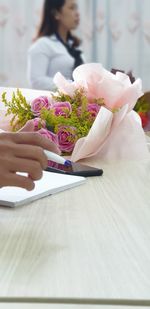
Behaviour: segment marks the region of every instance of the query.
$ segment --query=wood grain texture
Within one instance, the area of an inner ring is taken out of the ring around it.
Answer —
[[[26,206],[14,209],[0,208],[0,296],[44,297],[105,298],[150,299],[150,160],[141,162],[126,162],[110,164],[103,164],[104,173],[103,177],[89,178],[85,185],[43,199]]]
[[[45,304],[33,304],[13,303],[15,304],[9,303],[0,303],[0,309],[36,309],[134,309],[139,309],[150,308],[150,307],[142,307],[124,306],[117,306],[96,305],[86,305],[86,308],[85,305],[63,305]]]

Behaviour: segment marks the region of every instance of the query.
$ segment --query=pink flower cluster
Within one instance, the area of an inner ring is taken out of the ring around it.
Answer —
[[[32,101],[31,104],[31,110],[33,114],[35,117],[32,121],[34,125],[34,131],[39,131],[37,132],[52,141],[58,146],[61,151],[66,153],[70,153],[72,152],[74,147],[77,140],[76,129],[74,126],[66,125],[59,125],[58,127],[57,134],[54,133],[46,128],[46,122],[40,118],[40,114],[42,109],[44,108],[48,110],[52,111],[55,116],[62,116],[66,118],[70,116],[72,111],[72,107],[70,103],[71,102],[56,102],[47,98],[48,97],[40,96]],[[93,118],[93,116],[95,117],[99,110],[99,107],[93,104],[89,104],[88,106],[88,110]]]

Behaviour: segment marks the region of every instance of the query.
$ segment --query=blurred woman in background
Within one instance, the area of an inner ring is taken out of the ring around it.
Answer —
[[[28,52],[28,78],[31,88],[49,90],[54,90],[53,77],[58,71],[62,73],[66,79],[72,79],[72,73],[74,69],[79,65],[83,63],[83,57],[82,53],[79,48],[80,44],[80,40],[72,34],[72,30],[76,29],[79,24],[80,17],[76,0],[44,0],[43,15],[40,27],[35,41],[30,48]]]

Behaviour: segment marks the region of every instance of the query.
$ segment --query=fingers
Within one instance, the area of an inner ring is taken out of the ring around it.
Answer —
[[[10,172],[13,173],[20,172],[27,173],[31,179],[35,181],[35,180],[39,180],[42,176],[43,174],[43,170],[39,162],[34,160],[20,159],[17,158],[13,160],[13,164],[10,169]]]
[[[47,148],[46,147],[44,148],[50,151],[60,155],[61,153],[60,149],[58,147],[54,142],[50,141],[49,140],[49,144]]]
[[[0,187],[7,186],[11,186],[20,187],[25,189],[29,191],[33,190],[35,186],[34,182],[30,177],[11,173],[10,173],[5,177],[4,177],[2,185],[0,182]]]
[[[42,177],[43,169],[46,169],[47,165],[47,158],[44,152],[44,149],[61,154],[58,148],[53,142],[37,133],[22,132],[14,133],[6,132],[0,134],[0,159],[1,163],[0,168],[0,175],[3,177],[0,177],[0,186],[16,186],[24,188],[31,191],[34,187],[34,181],[39,179]],[[30,176],[19,175],[15,174],[18,172],[24,172]]]
[[[25,163],[25,159],[27,159],[29,160],[26,160],[26,164],[29,164],[29,161],[31,161],[30,166],[32,162],[33,165],[34,163],[35,162],[40,163],[42,169],[45,169],[47,166],[47,157],[44,152],[42,148],[38,146],[26,145],[21,145],[21,147],[17,144],[15,147],[15,156],[18,160],[19,158],[24,159],[23,163],[24,162]],[[18,162],[20,161],[16,161]]]
[[[27,144],[40,146],[41,148],[46,149],[53,152],[60,154],[60,151],[57,145],[53,142],[39,134],[40,133],[34,132],[19,132],[17,133],[3,133],[1,134],[5,134],[3,135],[8,134],[8,137],[16,143],[19,144]]]

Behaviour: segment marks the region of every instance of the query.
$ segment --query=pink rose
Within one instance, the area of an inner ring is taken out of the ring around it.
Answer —
[[[39,116],[40,114],[41,109],[43,108],[50,109],[51,104],[50,103],[48,97],[44,96],[41,96],[35,99],[31,102],[31,110],[35,116]]]
[[[46,138],[52,141],[58,146],[58,139],[57,135],[50,131],[46,129],[43,128],[41,129],[37,132]]]
[[[68,153],[72,152],[74,147],[77,140],[76,132],[76,128],[75,127],[67,126],[60,126],[57,133],[59,145],[59,147],[62,152],[66,152]]]
[[[87,106],[87,113],[88,111],[91,117],[89,117],[93,120],[94,117],[95,119],[100,109],[100,106],[96,103],[89,103]],[[80,118],[81,115],[81,111],[82,109],[81,105],[79,108],[78,106],[77,114]]]
[[[57,102],[55,103],[54,103],[51,109],[52,110],[53,110],[55,115],[58,116],[62,116],[67,117],[71,114],[72,110],[71,104],[68,102]]]
[[[37,131],[42,128],[46,128],[46,124],[45,121],[40,119],[41,118],[35,117],[37,118],[33,119],[34,127],[34,131]]]
[[[87,109],[90,114],[92,118],[96,118],[97,115],[100,109],[100,106],[98,104],[94,103],[89,103],[87,107]]]

